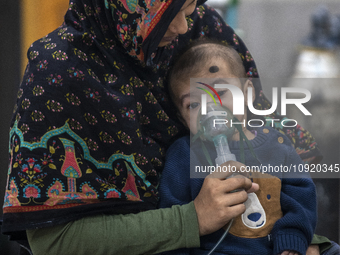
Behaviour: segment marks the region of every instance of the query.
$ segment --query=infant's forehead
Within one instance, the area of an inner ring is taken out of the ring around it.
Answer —
[[[206,77],[206,78],[211,77],[220,77],[218,76],[225,77],[235,75],[236,75],[234,71],[229,65],[229,64],[223,61],[223,60],[221,61],[214,61],[211,63],[205,63],[199,66],[190,72],[192,73],[189,74],[190,78],[192,76],[197,77],[199,76],[203,78]]]

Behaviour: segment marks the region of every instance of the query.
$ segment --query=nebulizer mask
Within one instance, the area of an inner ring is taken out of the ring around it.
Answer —
[[[200,111],[197,119],[197,129],[201,131],[198,132],[201,134],[200,139],[205,140],[212,141],[215,146],[217,154],[217,158],[215,160],[216,165],[220,165],[226,162],[231,160],[236,161],[235,155],[231,153],[229,148],[228,141],[229,139],[230,141],[235,132],[235,126],[232,126],[232,120],[233,116],[229,109],[221,105],[212,102],[207,104],[206,109],[206,114],[202,114],[202,111]]]

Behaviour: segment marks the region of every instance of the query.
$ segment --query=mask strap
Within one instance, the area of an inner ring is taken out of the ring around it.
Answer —
[[[248,146],[249,149],[253,157],[261,164],[260,160],[257,157],[254,151],[253,147],[248,139],[244,133],[240,124],[236,124],[235,126],[238,131],[239,131],[240,141],[240,155],[241,163],[245,164],[245,160],[244,145],[244,140]],[[240,121],[235,117],[233,117],[233,121],[236,122]]]
[[[209,165],[213,166],[213,164],[209,153],[205,145],[205,144],[201,138],[200,140],[200,144],[201,142],[202,149],[207,161],[208,161]],[[193,137],[191,140],[191,143],[194,143],[203,133],[202,129],[201,131],[200,129]]]
[[[203,141],[201,140],[202,147],[203,153],[204,153],[207,160],[210,166],[213,166],[213,164],[209,153]]]
[[[239,131],[240,141],[240,157],[241,163],[245,164],[245,160],[244,145],[244,138],[242,133],[243,133],[242,129],[241,127]]]
[[[197,139],[198,138],[204,133],[202,132],[204,131],[200,130],[191,138],[191,143],[194,143]]]

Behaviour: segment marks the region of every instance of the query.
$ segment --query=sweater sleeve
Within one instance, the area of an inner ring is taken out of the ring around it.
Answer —
[[[99,215],[83,218],[79,220],[62,225],[47,228],[32,230],[27,230],[27,234],[28,240],[34,255],[42,255],[47,254],[52,255],[62,254],[66,255],[81,254],[92,254],[101,255],[118,254],[122,255],[145,254],[151,254],[181,248],[199,247],[199,237],[198,224],[194,205],[193,202],[183,206],[174,206],[171,208],[152,210],[143,212],[137,214],[119,215]]]
[[[165,165],[160,182],[159,190],[160,198],[159,207],[162,208],[170,207],[174,205],[183,205],[191,202],[197,195],[203,183],[197,183],[203,180],[197,179],[190,179],[190,146],[189,137],[185,137],[176,141],[168,150],[166,158]],[[172,254],[181,255],[185,255],[190,254],[190,249],[177,249],[179,250],[170,251],[163,254],[169,255]]]
[[[165,165],[162,174],[158,190],[160,195],[159,206],[161,208],[171,207],[173,205],[179,205],[186,204],[193,200],[191,195],[190,182],[190,160],[189,139],[187,136],[176,141],[168,150],[166,157]]]
[[[306,175],[300,175],[299,178],[282,178],[281,203],[283,213],[283,217],[276,222],[272,231],[272,235],[274,243],[274,254],[279,254],[285,250],[293,250],[298,252],[301,254],[305,254],[308,247],[311,242],[316,224],[317,219],[316,200],[316,193],[315,186],[311,178]],[[291,149],[288,157],[286,161],[286,165],[294,165],[303,164],[303,163],[293,147],[289,146]]]

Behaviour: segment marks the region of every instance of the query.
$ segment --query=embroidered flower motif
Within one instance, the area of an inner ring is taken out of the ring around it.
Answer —
[[[24,124],[26,123],[22,124],[22,127],[21,125],[20,129],[23,134],[25,134],[29,131],[29,127],[28,124]]]
[[[90,76],[98,82],[100,82],[100,80],[96,74],[95,73],[95,72],[90,69],[87,69],[88,72]]]
[[[26,110],[27,109],[30,107],[31,103],[29,99],[25,98],[22,102],[22,108]]]
[[[44,154],[44,158],[42,160],[42,165],[45,166],[49,164],[53,163],[53,160],[50,153],[48,156],[45,152]],[[53,147],[53,152],[55,151],[55,149],[53,146],[52,149]],[[57,149],[60,147],[58,146],[56,148]],[[51,152],[51,148],[50,146],[50,150]],[[53,154],[54,154],[54,153],[51,153]],[[54,142],[55,144],[55,141]]]
[[[178,130],[176,126],[170,126],[166,129],[168,130],[168,134],[172,136],[176,135],[178,132]]]
[[[94,53],[93,53],[89,56],[91,56],[91,60],[92,59],[98,64],[101,66],[104,66],[104,64],[102,60],[101,60],[99,56]]]
[[[107,190],[104,194],[105,198],[120,198],[121,196],[121,194],[115,189],[111,189]]]
[[[35,185],[31,184],[28,184],[28,186],[27,184],[23,190],[24,196],[26,198],[40,198],[41,195],[40,194],[41,190]]]
[[[101,112],[102,119],[103,117],[106,121],[107,122],[113,123],[118,121],[117,120],[116,116],[109,111],[105,111],[105,110]]]
[[[100,102],[100,97],[102,96],[100,96],[98,91],[92,91],[91,88],[88,88],[88,89],[84,91],[84,92],[86,96],[86,98],[89,98],[94,100],[98,102]]]
[[[89,113],[85,113],[84,117],[87,122],[92,125],[98,124],[96,123],[98,122],[95,116]]]
[[[63,79],[62,79],[61,75],[54,74],[50,74],[50,76],[46,78],[48,80],[48,84],[51,85],[62,86],[63,82],[62,84]]]
[[[66,40],[70,42],[74,41],[74,35],[71,33],[65,33],[61,35],[61,39],[64,40]]]
[[[63,109],[62,105],[60,103],[53,100],[48,100],[46,103],[47,108],[53,112],[61,112]]]
[[[37,96],[41,96],[44,92],[44,90],[42,86],[37,85],[37,86],[34,87],[32,91],[33,93],[33,95]]]
[[[82,81],[84,80],[84,76],[85,76],[83,72],[81,70],[77,69],[76,69],[73,67],[72,67],[66,71],[69,73],[69,77],[72,78],[76,78],[77,81],[82,80]]]
[[[26,80],[26,85],[28,85],[32,83],[33,83],[34,79],[34,74],[33,73],[29,75]]]
[[[74,54],[84,61],[88,61],[88,59],[86,55],[86,53],[85,53],[80,50],[75,48],[74,50]]]
[[[72,130],[79,130],[83,129],[83,128],[80,123],[81,122],[76,121],[73,117],[70,121],[69,119],[69,124]]]
[[[120,139],[122,143],[127,144],[132,144],[132,140],[130,136],[126,133],[122,131],[118,131],[120,132],[117,132],[117,137]]]
[[[155,104],[157,103],[157,100],[151,92],[149,92],[145,95],[145,99],[148,103]]]
[[[111,144],[115,142],[111,135],[110,135],[106,132],[101,131],[99,135],[100,140],[104,142],[104,143],[108,143]]]
[[[38,57],[39,53],[38,51],[30,51],[29,56],[30,59],[33,60]]]
[[[246,54],[246,59],[248,62],[253,61],[253,59],[249,51],[247,51]]]
[[[137,102],[136,105],[136,109],[138,113],[141,113],[142,111],[142,104],[139,102]]]
[[[233,41],[235,45],[239,45],[239,41],[237,35],[235,34],[233,34]]]
[[[146,157],[141,154],[138,154],[136,153],[134,154],[136,163],[140,165],[144,165],[148,163],[148,161]]]
[[[44,45],[45,49],[49,50],[52,49],[53,49],[57,47],[57,44],[55,43],[47,43],[46,45],[45,43],[45,47]]]
[[[120,90],[122,93],[122,94],[130,96],[130,95],[134,95],[133,88],[132,86],[128,85],[124,85],[122,86],[121,86]]]
[[[137,88],[140,87],[142,87],[144,84],[139,78],[135,77],[131,77],[130,80],[130,85]]]
[[[36,110],[32,112],[31,115],[32,120],[36,122],[41,121],[44,119],[45,119],[45,117],[41,111],[38,111]]]
[[[202,19],[205,13],[205,9],[201,4],[200,6],[195,9],[197,9],[197,13],[201,19]]]
[[[92,140],[93,139],[85,138],[84,141],[85,141],[87,145],[90,150],[97,151],[99,147],[97,144],[98,143]]]
[[[62,60],[63,61],[68,59],[68,57],[66,53],[67,52],[64,52],[60,50],[59,51],[55,51],[52,55],[54,59],[58,60]]]
[[[150,122],[150,118],[148,116],[144,115],[143,114],[140,118],[140,124],[145,125],[149,124]]]
[[[43,60],[45,61],[39,61],[39,62],[36,67],[37,67],[37,71],[46,70],[47,68],[48,63],[47,60]]]
[[[127,118],[131,120],[135,120],[135,113],[133,109],[129,109],[126,107],[122,107],[124,108],[120,109],[121,115],[123,118]]]
[[[161,111],[157,112],[157,117],[158,119],[163,121],[167,121],[169,120],[169,116],[163,111],[165,110],[159,110]]]
[[[19,89],[17,95],[17,97],[18,99],[22,97],[23,93],[23,89]]]
[[[110,84],[115,83],[117,80],[119,78],[115,75],[111,74],[105,74],[104,77],[105,82],[106,82]]]
[[[69,103],[73,104],[71,105],[79,106],[81,103],[80,99],[74,94],[72,93],[67,93],[65,96],[65,97]]]

